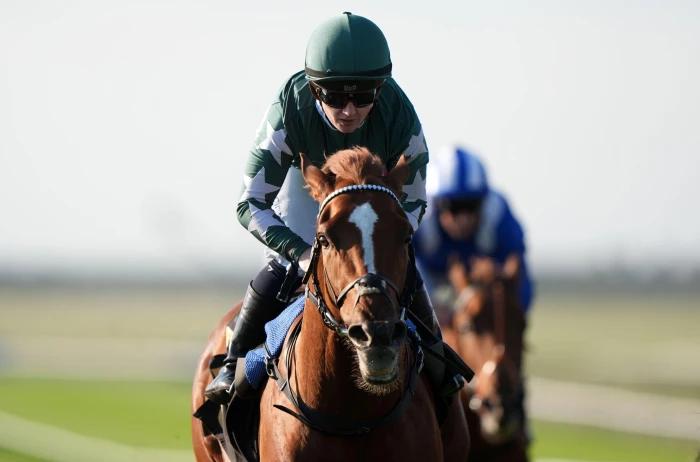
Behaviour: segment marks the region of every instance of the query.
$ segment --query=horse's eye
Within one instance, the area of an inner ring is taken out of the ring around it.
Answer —
[[[329,242],[328,238],[324,235],[323,234],[319,234],[317,238],[317,239],[319,243],[322,247],[327,247],[329,246]]]

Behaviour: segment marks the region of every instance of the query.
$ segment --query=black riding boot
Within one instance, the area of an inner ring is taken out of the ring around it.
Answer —
[[[233,328],[227,351],[227,355],[217,377],[205,389],[206,398],[219,404],[226,404],[231,397],[236,368],[236,362],[239,357],[244,357],[248,351],[260,345],[265,339],[264,325],[279,314],[286,305],[275,298],[276,290],[272,296],[264,296],[255,291],[251,282],[248,288],[239,315],[228,326]]]
[[[470,379],[473,374],[454,351],[442,341],[442,337],[438,321],[424,285],[420,284],[416,292],[412,303],[409,309],[432,334],[433,339],[424,338],[423,343],[430,351],[425,354],[425,369],[437,393],[444,397],[448,397],[459,391],[465,383],[465,379]],[[438,358],[446,358],[444,361]]]

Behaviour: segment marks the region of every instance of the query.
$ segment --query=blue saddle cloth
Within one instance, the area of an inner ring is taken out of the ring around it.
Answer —
[[[276,318],[265,324],[266,339],[265,343],[272,359],[279,357],[286,336],[294,320],[303,311],[305,299],[305,296],[301,296],[293,302]],[[267,375],[266,368],[266,359],[268,354],[264,346],[262,346],[247,353],[245,359],[245,375],[247,380],[254,389],[258,389]]]

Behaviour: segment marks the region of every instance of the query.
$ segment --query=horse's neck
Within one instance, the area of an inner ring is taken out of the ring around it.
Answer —
[[[492,332],[486,332],[488,333],[476,334],[468,334],[473,336],[472,337],[471,341],[465,349],[471,360],[479,370],[483,367],[485,363],[492,359],[492,355],[495,347],[498,343]]]
[[[353,416],[358,419],[365,419],[384,414],[393,406],[400,395],[396,392],[396,399],[392,396],[377,397],[361,390],[355,384],[356,376],[359,372],[349,346],[324,325],[319,314],[314,305],[307,301],[304,311],[302,327],[294,352],[294,362],[290,378],[290,382],[305,404],[319,411],[338,415]]]
[[[514,363],[517,370],[521,371],[523,342],[523,316],[518,302],[517,285],[504,281],[495,281],[491,283],[498,285],[492,287],[492,298],[488,306],[488,312],[487,316],[491,318],[491,331],[486,335],[491,337],[494,344],[498,343],[505,345],[505,357]]]
[[[524,315],[520,306],[517,285],[507,283],[504,285],[505,295],[506,327],[506,340],[505,338],[507,356],[514,362],[518,371],[521,371],[522,365],[522,357],[524,346]]]

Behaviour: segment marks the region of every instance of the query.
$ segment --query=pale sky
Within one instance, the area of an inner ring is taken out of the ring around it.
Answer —
[[[116,265],[190,271],[207,262],[251,268],[260,263],[263,247],[238,224],[234,210],[242,182],[242,169],[258,125],[280,84],[303,65],[306,42],[316,24],[345,9],[370,18],[383,29],[391,49],[395,77],[415,105],[433,154],[447,143],[459,142],[483,157],[493,186],[505,193],[525,227],[533,267],[599,267],[612,263],[679,262],[700,265],[700,185],[700,2],[668,1],[397,2],[355,2],[111,1],[68,1],[0,0],[0,267],[53,268]]]

